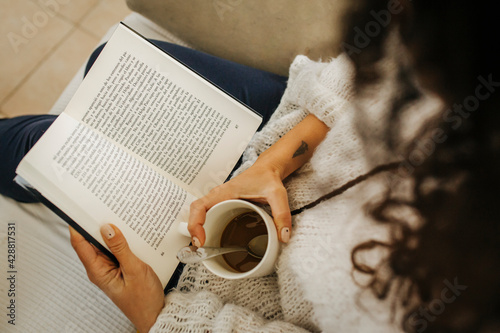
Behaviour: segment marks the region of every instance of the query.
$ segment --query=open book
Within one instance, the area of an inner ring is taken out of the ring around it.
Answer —
[[[17,168],[18,182],[36,193],[43,202],[57,213],[100,249],[112,257],[100,235],[100,225],[113,222],[123,232],[133,252],[153,268],[165,288],[178,263],[175,253],[190,240],[178,232],[177,224],[188,219],[189,204],[226,179],[261,122],[260,116],[158,48],[123,24],[120,24],[65,110],[23,159]]]

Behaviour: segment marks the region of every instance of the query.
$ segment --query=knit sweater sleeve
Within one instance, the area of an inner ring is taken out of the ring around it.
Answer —
[[[313,114],[330,127],[333,127],[335,121],[341,114],[349,109],[350,105],[350,101],[353,95],[354,66],[349,58],[346,54],[341,54],[337,58],[333,58],[330,62],[316,62],[311,60],[305,56],[297,56],[291,66],[290,70],[289,83],[283,99],[287,102],[299,106],[299,108],[304,109]]]
[[[263,129],[255,134],[244,153],[242,166],[232,175],[237,175],[252,165],[260,154],[268,148],[288,132],[309,114],[313,114],[325,123],[328,127],[333,128],[342,115],[348,114],[351,109],[351,100],[354,93],[353,85],[355,70],[351,61],[346,54],[342,54],[328,62],[315,62],[302,55],[297,56],[290,67],[288,84],[279,106]]]
[[[178,291],[173,291],[166,296],[165,302],[166,304],[156,321],[155,325],[151,328],[150,333],[171,333],[176,332],[180,333],[215,332],[292,332],[303,333],[308,331],[284,321],[278,320],[266,320],[258,314],[246,308],[229,303],[225,303],[214,293],[207,291],[202,291],[194,293],[185,293]]]

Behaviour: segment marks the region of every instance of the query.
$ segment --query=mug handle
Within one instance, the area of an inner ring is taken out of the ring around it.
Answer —
[[[188,237],[191,238],[191,236],[188,230],[188,223],[183,221],[180,221],[178,225],[178,232],[183,235]]]

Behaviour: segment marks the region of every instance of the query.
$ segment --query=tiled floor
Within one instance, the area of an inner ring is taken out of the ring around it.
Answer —
[[[130,13],[124,0],[0,0],[0,68],[0,118],[26,114],[42,114],[48,112],[64,88],[87,58],[109,28]]]

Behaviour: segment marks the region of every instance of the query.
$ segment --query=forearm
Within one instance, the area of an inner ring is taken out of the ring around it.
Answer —
[[[330,128],[326,125],[315,116],[310,114],[273,145],[259,156],[255,165],[265,165],[272,168],[275,172],[279,174],[282,180],[299,168],[311,158],[315,149],[323,140]]]

